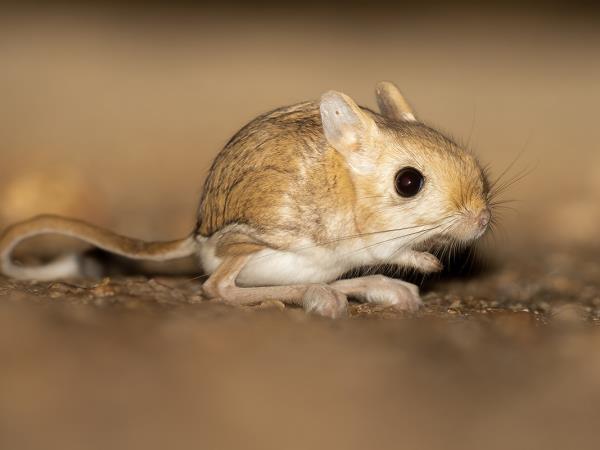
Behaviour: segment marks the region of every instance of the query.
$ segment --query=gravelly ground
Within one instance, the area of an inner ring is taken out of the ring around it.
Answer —
[[[376,317],[381,318],[406,318],[419,319],[432,317],[455,320],[464,319],[486,320],[486,316],[507,315],[522,316],[541,325],[548,324],[555,320],[579,320],[592,324],[600,323],[600,263],[594,251],[573,250],[533,254],[527,260],[516,254],[506,256],[504,260],[485,270],[476,269],[457,274],[447,273],[427,279],[417,278],[420,283],[425,306],[417,314],[410,314],[387,307],[351,302],[348,314],[350,318]],[[69,282],[24,282],[2,278],[0,286],[0,296],[5,296],[14,301],[50,304],[83,306],[100,310],[181,311],[209,311],[229,308],[203,299],[200,292],[202,280],[180,277],[107,277],[100,281],[88,280],[76,280]],[[283,305],[268,302],[257,306],[241,308],[246,311],[257,311],[267,309],[283,310]],[[298,315],[295,308],[288,308],[283,313]]]
[[[448,276],[426,283],[423,290],[426,307],[414,316],[368,305],[352,304],[348,318],[335,321],[305,315],[301,310],[267,305],[242,310],[205,301],[197,294],[198,282],[179,278],[118,278],[93,281],[38,283],[0,279],[0,434],[4,448],[39,448],[50,443],[57,448],[309,448],[396,448],[398,444],[427,448],[594,448],[599,415],[600,335],[600,263],[593,252],[554,252],[532,258],[501,261],[490,271],[467,277]]]

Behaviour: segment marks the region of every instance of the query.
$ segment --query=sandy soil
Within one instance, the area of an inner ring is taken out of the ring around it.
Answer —
[[[403,86],[422,117],[464,140],[499,174],[525,147],[525,152],[508,176],[533,166],[533,170],[507,194],[519,201],[502,215],[503,230],[487,242],[476,265],[456,259],[442,277],[418,278],[426,305],[417,315],[352,303],[349,317],[334,322],[270,304],[240,310],[202,300],[192,276],[126,277],[46,283],[21,282],[0,278],[0,449],[206,448],[285,449],[329,448],[562,449],[596,448],[600,413],[600,327],[600,201],[597,107],[600,102],[600,36],[594,21],[531,17],[410,17],[331,21],[269,16],[229,17],[213,13],[167,24],[157,18],[121,21],[56,14],[52,17],[6,16],[0,28],[0,54],[6,63],[0,77],[0,226],[44,211],[78,216],[141,238],[168,239],[189,232],[202,178],[212,157],[232,133],[251,117],[275,106],[314,97],[331,87],[343,90],[372,106],[372,86],[380,77],[393,79]],[[52,254],[66,242],[31,243],[22,253]]]
[[[512,258],[512,263],[466,279],[442,278],[424,285],[425,308],[413,316],[384,308],[352,304],[349,317],[335,321],[306,316],[302,310],[267,304],[241,310],[205,301],[197,294],[198,282],[180,278],[129,278],[47,283],[22,282],[0,279],[0,349],[1,373],[0,434],[7,448],[41,448],[50,442],[57,448],[294,448],[499,448],[593,448],[600,414],[598,392],[600,329],[600,263],[594,254],[557,252],[540,254],[535,260]]]

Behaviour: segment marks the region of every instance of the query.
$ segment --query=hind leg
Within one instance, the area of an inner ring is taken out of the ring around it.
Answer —
[[[391,278],[380,275],[375,275],[336,281],[328,285],[336,290],[365,302],[378,304],[388,306],[392,306],[398,309],[414,312],[419,309],[422,303],[419,293],[419,288],[415,285],[404,281]]]
[[[253,287],[239,287],[236,283],[237,277],[250,258],[251,254],[226,257],[203,285],[203,291],[206,297],[219,300],[229,304],[240,305],[249,305],[258,304],[265,301],[280,301],[286,304],[302,306],[306,311],[332,318],[340,317],[346,313],[347,307],[347,300],[346,295],[331,286],[323,284]]]

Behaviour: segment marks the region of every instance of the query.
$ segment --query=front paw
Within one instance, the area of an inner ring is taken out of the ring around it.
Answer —
[[[430,273],[439,272],[443,269],[443,265],[437,257],[430,253],[424,252],[420,252],[415,255],[415,265],[421,272],[426,273]]]

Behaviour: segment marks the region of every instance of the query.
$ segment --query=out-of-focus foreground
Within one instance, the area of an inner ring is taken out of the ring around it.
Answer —
[[[209,163],[229,137],[254,116],[274,107],[316,97],[330,88],[344,91],[366,106],[374,106],[373,85],[382,78],[397,82],[423,119],[468,143],[497,176],[523,151],[504,179],[528,173],[506,193],[515,210],[501,210],[503,227],[484,247],[489,269],[464,277],[447,276],[424,284],[425,310],[413,317],[354,304],[350,318],[334,322],[271,306],[236,311],[198,301],[199,280],[126,278],[62,283],[20,283],[0,278],[0,448],[287,448],[595,448],[599,411],[600,285],[599,235],[600,211],[600,131],[597,114],[600,95],[600,32],[593,18],[522,15],[408,14],[339,15],[327,14],[196,12],[186,17],[131,13],[125,18],[96,13],[8,14],[0,20],[0,226],[46,211],[83,218],[133,236],[149,239],[179,238],[193,228],[196,204]]]

